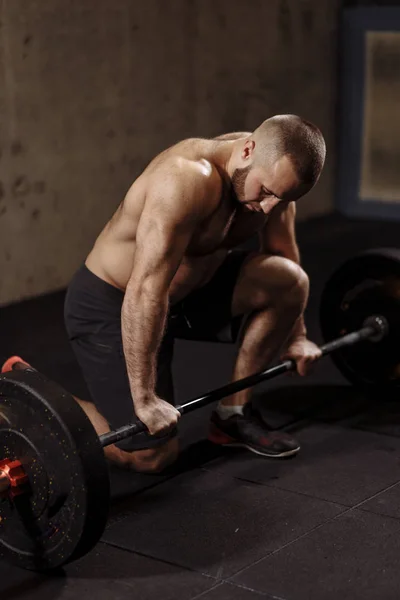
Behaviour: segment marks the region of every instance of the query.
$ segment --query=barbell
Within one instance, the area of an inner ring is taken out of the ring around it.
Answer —
[[[106,526],[110,502],[110,483],[103,448],[147,429],[142,423],[129,424],[99,437],[85,413],[70,394],[36,370],[16,364],[14,371],[0,375],[0,557],[23,568],[38,571],[46,571],[58,568],[85,555],[97,544]],[[398,390],[400,378],[400,305],[400,250],[383,249],[367,252],[344,263],[329,280],[322,295],[320,313],[322,334],[330,341],[321,347],[323,357],[331,353],[336,365],[349,381],[366,389]],[[236,392],[296,369],[295,362],[287,360],[271,368],[216,389],[177,407],[182,415]]]

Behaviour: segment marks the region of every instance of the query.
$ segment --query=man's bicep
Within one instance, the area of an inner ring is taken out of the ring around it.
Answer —
[[[151,286],[153,290],[166,291],[184,255],[191,236],[191,229],[180,223],[164,223],[155,217],[141,219],[138,227],[133,271],[131,279],[142,286]]]
[[[130,284],[144,286],[149,285],[154,289],[166,291],[186,251],[188,245],[199,221],[197,196],[198,190],[193,186],[178,185],[166,183],[163,189],[149,192],[136,234],[136,244],[133,270]]]

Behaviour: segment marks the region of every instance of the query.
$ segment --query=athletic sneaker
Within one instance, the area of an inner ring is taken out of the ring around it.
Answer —
[[[6,360],[1,369],[1,373],[4,373],[9,372],[16,369],[27,368],[31,368],[29,364],[21,358],[17,356],[13,356]]]
[[[267,457],[280,458],[292,456],[300,450],[300,445],[295,439],[286,433],[281,431],[272,430],[262,418],[259,412],[254,409],[249,404],[245,406],[243,415],[236,414],[226,419],[221,419],[217,412],[212,411],[210,429],[208,439],[212,442],[223,446],[238,447],[244,447],[253,452]]]

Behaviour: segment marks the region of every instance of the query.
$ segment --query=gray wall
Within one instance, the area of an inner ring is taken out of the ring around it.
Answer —
[[[333,203],[333,172],[335,161],[335,124],[337,13],[340,0],[117,0],[1,0],[0,40],[0,305],[64,287],[86,255],[96,236],[134,179],[156,152],[181,138],[194,135],[209,136],[237,129],[252,129],[273,113],[296,112],[318,123],[326,136],[329,152],[325,172],[316,190],[300,203],[299,217],[303,218],[331,211]]]

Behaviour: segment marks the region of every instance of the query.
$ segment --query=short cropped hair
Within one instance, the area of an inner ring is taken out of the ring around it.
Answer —
[[[311,186],[315,184],[319,177],[325,161],[326,147],[324,138],[318,127],[312,123],[296,115],[287,114],[274,116],[263,122],[253,133],[250,138],[256,142],[254,158],[255,162],[261,165],[267,161],[276,161],[285,155],[290,158],[300,182]]]

